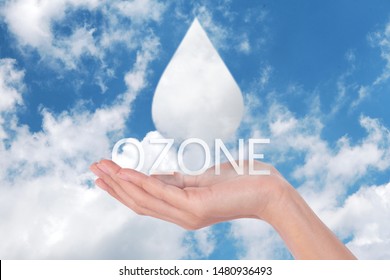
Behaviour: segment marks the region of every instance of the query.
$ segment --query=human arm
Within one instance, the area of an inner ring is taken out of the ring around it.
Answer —
[[[92,165],[91,170],[99,177],[96,181],[97,185],[138,214],[151,216],[177,224],[184,228],[193,230],[220,222],[241,218],[255,218],[263,220],[271,224],[280,235],[295,258],[300,259],[355,259],[353,255],[320,220],[297,192],[283,177],[275,168],[260,162],[255,162],[256,169],[269,169],[271,174],[267,176],[263,175],[238,175],[229,163],[221,164],[221,175],[215,175],[214,167],[207,170],[204,174],[196,176],[189,176],[178,173],[173,175],[149,176],[131,169],[122,169],[112,161],[104,160]],[[247,171],[247,161],[245,165]]]
[[[352,253],[318,217],[294,188],[290,186],[285,189],[285,194],[280,198],[279,203],[274,214],[266,220],[279,234],[292,254],[297,259],[357,259]]]

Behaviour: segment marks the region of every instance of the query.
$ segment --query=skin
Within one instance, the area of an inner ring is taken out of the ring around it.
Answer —
[[[110,160],[101,160],[100,162],[92,164],[90,168],[93,173],[98,176],[96,184],[116,199],[140,215],[146,215],[174,223],[188,230],[196,230],[220,222],[241,218],[253,218],[262,220],[270,224],[280,235],[292,254],[297,259],[356,259],[354,255],[347,249],[316,215],[297,192],[274,167],[260,162],[255,161],[255,170],[268,169],[272,173],[268,176],[260,175],[238,175],[229,162],[221,165],[221,175],[215,175],[214,166],[202,174],[197,176],[184,175],[180,173],[169,175],[149,176],[131,169],[122,168]],[[248,163],[245,161],[245,170],[248,171]]]

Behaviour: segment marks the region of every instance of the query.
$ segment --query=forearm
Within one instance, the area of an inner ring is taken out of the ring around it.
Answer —
[[[292,254],[297,259],[357,259],[348,249],[316,215],[294,188],[287,186],[284,191],[278,202],[276,202],[272,212],[268,217],[267,221],[272,225],[282,238]]]

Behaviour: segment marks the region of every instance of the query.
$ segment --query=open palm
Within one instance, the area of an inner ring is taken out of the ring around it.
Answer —
[[[100,177],[96,182],[101,187],[107,191],[114,197],[139,214],[151,216],[175,223],[187,229],[196,229],[223,221],[246,217],[259,218],[266,218],[268,210],[272,206],[270,202],[275,201],[274,196],[280,193],[280,187],[286,182],[275,169],[263,163],[256,162],[255,168],[269,169],[272,175],[264,176],[238,175],[229,162],[221,165],[221,171],[219,175],[215,175],[215,167],[209,168],[205,173],[195,176],[184,175],[180,173],[169,175],[148,176],[131,169],[122,169],[112,161],[104,160],[91,166],[91,170]],[[245,162],[245,172],[249,164]]]

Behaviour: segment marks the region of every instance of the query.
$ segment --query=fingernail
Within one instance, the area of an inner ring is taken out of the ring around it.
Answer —
[[[107,168],[104,164],[98,163],[97,166],[100,170],[107,174],[110,174],[111,173],[108,167]]]

